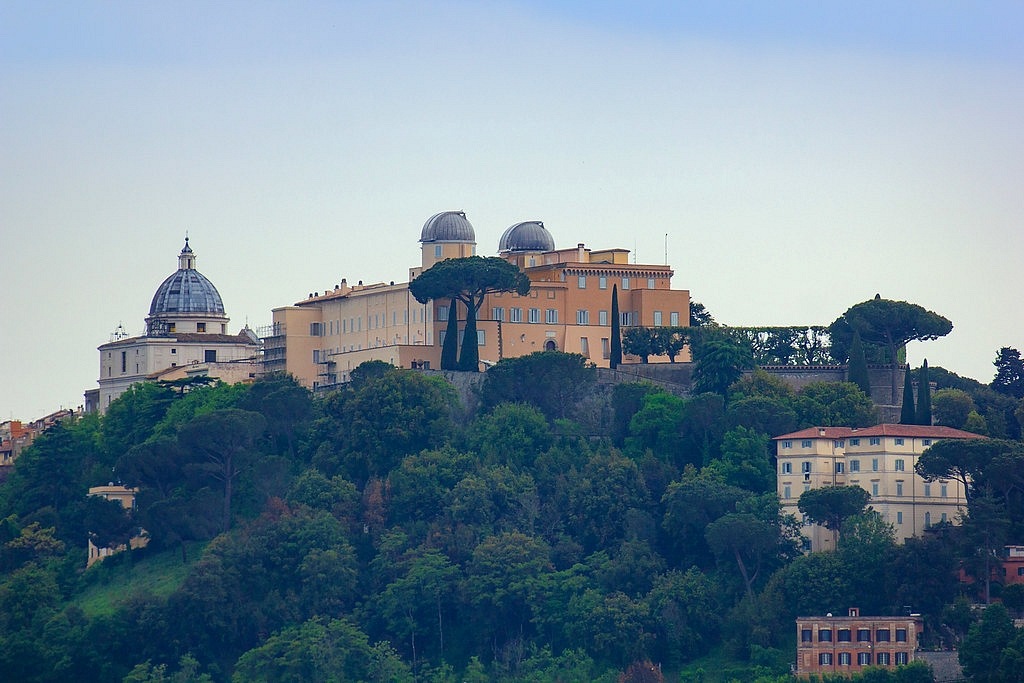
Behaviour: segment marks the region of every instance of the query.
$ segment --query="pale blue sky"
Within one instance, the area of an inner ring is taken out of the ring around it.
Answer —
[[[463,209],[476,227],[480,253],[493,253],[503,229],[517,221],[543,219],[559,244],[635,248],[639,261],[663,263],[666,233],[674,280],[727,324],[828,324],[851,305],[875,295],[914,301],[948,316],[956,327],[946,340],[911,344],[909,356],[988,382],[999,346],[1024,347],[1020,298],[1024,249],[1024,4],[936,2],[490,2],[216,2],[4,2],[0,7],[0,418],[32,419],[62,406],[77,407],[99,373],[97,348],[120,322],[138,334],[157,284],[172,272],[187,229],[203,271],[219,288],[234,327],[269,323],[271,310],[341,281],[401,281],[417,259],[422,221],[440,210]]]

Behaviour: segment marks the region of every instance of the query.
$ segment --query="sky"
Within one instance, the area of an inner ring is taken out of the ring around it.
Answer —
[[[419,259],[419,230],[437,211],[464,210],[475,228],[479,254],[494,254],[502,231],[521,220],[543,220],[559,247],[628,248],[637,263],[671,263],[674,287],[688,290],[724,325],[828,325],[851,306],[875,296],[915,302],[952,320],[954,331],[944,339],[909,344],[908,358],[989,383],[999,347],[1024,348],[1024,39],[1024,4],[1019,2],[893,1],[541,2],[537,0],[396,2],[125,2],[4,0],[0,16],[0,419],[30,419],[83,403],[82,392],[97,385],[100,346],[119,325],[141,334],[154,290],[174,269],[187,232],[201,271],[219,288],[233,329],[269,324],[272,310],[342,281],[403,281]]]

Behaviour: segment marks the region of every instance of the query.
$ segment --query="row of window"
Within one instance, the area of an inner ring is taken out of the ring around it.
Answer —
[[[857,665],[862,666],[868,666],[874,664],[879,666],[904,665],[909,662],[909,653],[904,651],[894,653],[884,652],[878,652],[874,654],[874,662],[871,652],[857,652]],[[852,666],[852,653],[847,652],[835,653],[839,666]],[[833,652],[821,652],[819,656],[818,666],[833,666]]]
[[[836,642],[852,642],[853,630],[849,628],[840,628],[835,630]],[[874,630],[874,642],[890,642],[892,631],[887,628],[879,628]],[[856,642],[872,642],[872,628],[859,628],[855,630]],[[833,628],[820,628],[818,632],[818,642],[833,642]],[[909,631],[905,628],[896,628],[895,633],[895,642],[907,642]],[[813,642],[813,629],[806,628],[801,630],[801,642]]]
[[[310,336],[319,337],[358,332],[363,331],[363,316],[310,323]],[[377,329],[387,326],[387,313],[375,313],[366,317],[368,330]],[[405,325],[410,323],[409,309],[401,309],[401,320],[399,320],[399,311],[391,311],[391,326]],[[421,315],[419,309],[413,308],[411,318],[413,323],[423,322],[425,318],[429,318],[429,307],[426,315]],[[442,321],[447,320],[448,306],[440,306],[438,310],[439,317]]]
[[[904,482],[896,482],[895,497],[904,497]],[[932,497],[932,489],[930,483],[924,483],[923,488],[922,497],[927,498]],[[880,494],[880,487],[878,482],[871,482],[871,495],[877,498]],[[791,497],[791,486],[784,483],[783,490],[783,498],[787,499]],[[940,498],[948,498],[948,485],[940,484]],[[806,491],[810,489],[810,484],[805,484],[803,490]],[[857,485],[857,481],[850,481],[849,485]],[[942,521],[945,521],[945,514]]]
[[[809,439],[801,440],[800,448],[813,448],[813,440]],[[875,446],[881,445],[881,437],[869,437],[869,446]],[[833,447],[838,448],[845,448],[845,440],[833,440]],[[894,445],[904,445],[906,440],[902,437],[894,437],[893,441]],[[861,446],[861,438],[850,438],[850,446]],[[783,440],[782,447],[786,449],[793,448],[793,441],[789,440]],[[921,441],[922,446],[930,446],[933,440],[926,438]]]
[[[902,472],[906,471],[906,461],[902,458],[893,459],[893,471]],[[861,471],[860,460],[856,459],[852,459],[848,461],[849,469],[851,473]],[[787,461],[780,463],[780,474],[792,474],[792,462]],[[801,464],[801,472],[805,474],[812,472],[813,465],[813,461],[803,461]],[[834,465],[835,473],[844,473],[846,468],[847,463],[843,461],[836,461]],[[871,471],[880,471],[880,462],[878,458],[872,458],[872,464]]]
[[[634,311],[620,312],[620,324],[627,327],[636,325],[639,318],[638,312]],[[524,322],[524,309],[520,307],[509,307],[507,321],[511,323],[519,323]],[[537,308],[525,309],[527,323],[541,324],[541,309]],[[543,323],[548,324],[559,324],[558,310],[550,308],[544,310]],[[576,311],[576,325],[591,325],[590,311],[581,309]],[[491,320],[506,322],[506,309],[502,307],[492,307],[491,312]],[[607,310],[600,310],[598,314],[598,326],[609,326],[609,314]],[[678,321],[678,313],[673,312],[671,315],[675,325]],[[442,308],[444,314],[441,320],[447,320],[447,310]],[[656,312],[656,319],[660,317],[660,312]]]
[[[608,288],[608,278],[605,276],[598,276],[598,288],[603,290]],[[624,276],[621,280],[621,288],[628,291],[631,287],[631,278]],[[578,276],[578,289],[587,289],[587,276]],[[647,289],[656,289],[656,278],[647,278]]]

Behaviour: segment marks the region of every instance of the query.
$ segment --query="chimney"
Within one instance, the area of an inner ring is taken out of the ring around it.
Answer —
[[[859,617],[859,608],[857,607],[850,607],[848,612],[848,616],[851,617]]]

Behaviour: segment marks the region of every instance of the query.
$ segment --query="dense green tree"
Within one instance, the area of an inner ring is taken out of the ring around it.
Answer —
[[[812,488],[802,493],[798,501],[798,508],[805,518],[812,522],[824,526],[836,534],[841,530],[846,520],[863,512],[870,499],[870,494],[858,485]]]
[[[643,396],[640,409],[634,414],[629,423],[629,436],[625,439],[627,452],[638,460],[645,451],[651,450],[656,458],[667,461],[674,460],[682,452],[682,424],[684,417],[685,400],[672,394],[654,389]]]
[[[664,351],[662,340],[656,328],[636,326],[627,329],[622,336],[622,348],[624,353],[639,357],[643,365],[647,363],[650,356],[663,355]]]
[[[809,384],[800,391],[795,402],[799,425],[803,427],[818,426],[834,426],[865,427],[878,424],[879,418],[878,411],[869,397],[859,390],[854,384],[846,382],[815,382]]]
[[[667,558],[676,567],[688,567],[694,565],[709,568],[714,565],[714,556],[707,543],[705,530],[709,524],[726,514],[736,511],[737,503],[750,495],[738,487],[726,485],[718,476],[688,470],[679,480],[670,484],[661,502],[665,512],[662,524],[674,553]]]
[[[937,390],[932,396],[933,413],[936,424],[951,427],[958,429],[963,429],[971,412],[976,412],[976,407],[969,393],[959,389],[946,388]]]
[[[266,420],[258,413],[237,409],[223,409],[198,416],[182,427],[179,433],[179,441],[182,446],[202,455],[203,459],[202,469],[221,486],[222,506],[221,531],[230,529],[232,516],[232,502],[236,483],[242,472],[251,467],[255,456],[254,446],[266,426]]]
[[[927,359],[925,359],[919,372],[918,393],[916,416],[916,424],[921,425],[932,425],[932,404]]]
[[[992,389],[1000,393],[1019,399],[1024,398],[1024,363],[1018,350],[1011,347],[1001,347],[995,360],[996,374],[991,384]]]
[[[1014,451],[1014,445],[1006,441],[994,439],[947,439],[936,442],[925,450],[915,463],[915,471],[927,481],[950,478],[960,482],[964,489],[969,507],[978,492],[976,482],[981,480],[984,470],[998,454]]]
[[[524,297],[529,292],[530,283],[526,275],[513,264],[499,257],[470,257],[446,259],[435,264],[409,283],[410,293],[421,303],[440,298],[450,298],[453,305],[449,315],[454,314],[454,301],[460,301],[467,309],[465,330],[458,366],[459,370],[475,372],[479,370],[476,316],[487,294],[497,292],[515,292]],[[455,369],[443,365],[441,369]]]
[[[582,355],[551,351],[540,351],[525,356],[503,359],[486,371],[481,389],[481,405],[484,410],[488,410],[501,403],[528,403],[540,409],[549,420],[569,417],[583,393],[596,379],[596,369]]]
[[[614,445],[621,447],[625,445],[626,439],[630,432],[631,420],[642,408],[645,397],[660,390],[656,385],[648,382],[625,382],[615,384],[612,390],[611,404],[612,410],[611,438]]]
[[[607,453],[594,454],[576,476],[571,478],[567,513],[569,525],[578,541],[589,551],[636,534],[637,529],[630,529],[631,522],[638,521],[634,515],[649,508],[649,495],[636,463],[615,451]]]
[[[611,333],[609,363],[609,367],[614,370],[622,361],[622,340],[618,298],[617,285],[613,283],[611,303]]]
[[[165,385],[152,382],[141,382],[131,386],[107,407],[103,417],[100,438],[101,447],[115,460],[127,452],[130,448],[147,440],[179,395]]]
[[[987,607],[983,613],[980,621],[971,627],[969,632],[959,649],[959,659],[965,673],[971,680],[989,683],[1009,683],[1022,680],[1024,676],[1024,660],[1020,657],[1024,649],[1024,640],[1019,629],[1015,629],[1013,622],[1004,606],[995,604]]]
[[[693,375],[694,391],[699,393],[708,392],[716,393],[728,397],[730,386],[740,378],[745,370],[753,368],[754,364],[752,353],[748,345],[722,335],[702,335],[699,342],[694,345],[693,358],[695,365]]]
[[[277,442],[274,452],[286,454],[294,459],[300,434],[312,417],[312,399],[309,390],[304,387],[291,375],[280,373],[273,373],[262,378],[253,384],[245,395],[241,407],[262,414],[266,420],[269,434]]]
[[[691,327],[713,327],[717,325],[711,313],[706,309],[704,305],[691,299],[689,307],[689,323]]]
[[[857,304],[850,308],[828,328],[833,341],[834,352],[848,351],[854,330],[859,332],[862,341],[884,347],[887,353],[886,362],[891,365],[891,401],[895,405],[897,397],[898,352],[910,341],[932,340],[947,335],[952,329],[952,323],[947,319],[918,305],[902,301],[883,299],[876,295],[874,299]]]
[[[742,426],[739,426],[725,433],[722,440],[720,457],[711,460],[707,467],[720,476],[726,483],[757,493],[775,491],[775,470],[769,454],[769,440],[765,435]]]
[[[415,680],[411,672],[394,653],[382,646],[371,646],[365,633],[346,619],[314,618],[297,626],[291,627],[271,636],[265,643],[245,653],[238,661],[232,680],[238,683],[270,683],[286,681],[335,681],[339,683],[361,681],[405,683]]]
[[[552,444],[552,433],[545,417],[536,406],[525,404],[503,403],[496,406],[489,412],[479,417],[468,427],[466,436],[469,447],[477,452],[484,462],[492,464],[504,464],[515,469],[531,468],[537,455],[547,450]]]
[[[859,331],[854,330],[850,348],[847,375],[847,380],[852,383],[857,385],[865,395],[871,397],[871,388],[866,358]]]
[[[668,665],[674,667],[707,653],[717,642],[722,620],[722,593],[717,584],[707,575],[694,568],[684,571],[673,570],[658,577],[646,598],[651,621],[650,629],[655,636],[651,654]]]
[[[705,537],[710,548],[720,561],[735,563],[742,577],[747,594],[753,595],[753,586],[758,577],[764,557],[778,547],[773,528],[769,524],[750,513],[728,513],[710,523],[705,530]]]
[[[902,397],[901,408],[900,424],[910,425],[917,424],[917,410],[915,406],[915,400],[914,396],[912,375],[909,366],[904,373],[904,385]]]

